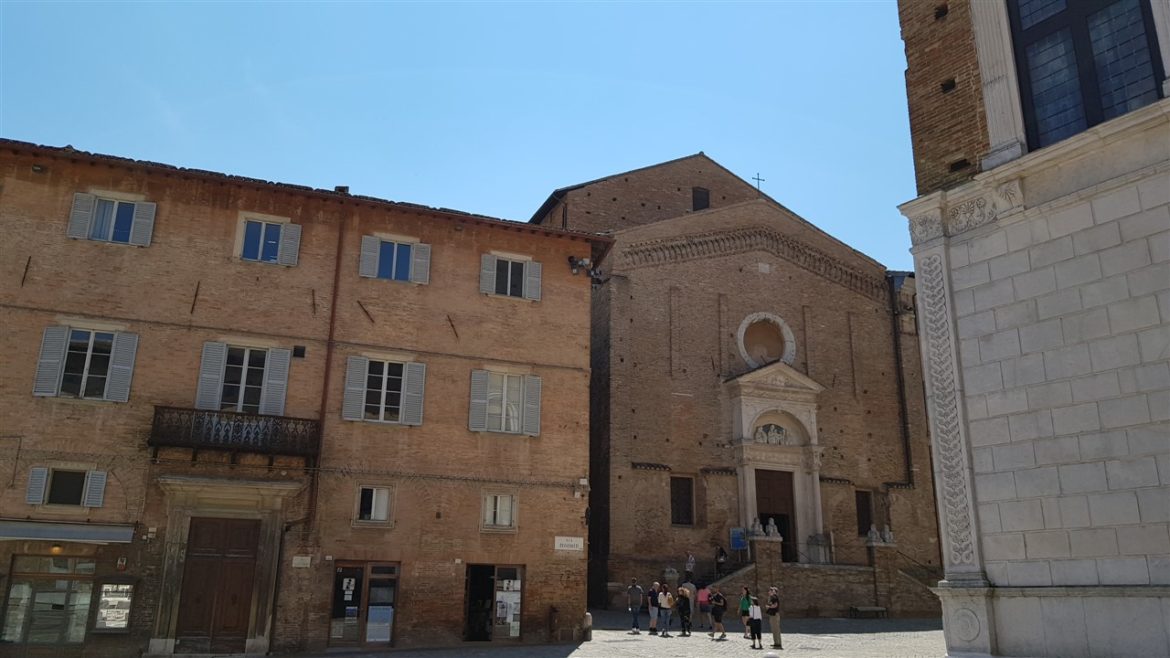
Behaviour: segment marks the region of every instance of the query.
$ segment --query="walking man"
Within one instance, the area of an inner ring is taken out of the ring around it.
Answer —
[[[777,587],[774,586],[769,588],[767,603],[766,608],[766,613],[769,617],[769,622],[773,638],[773,643],[772,648],[777,649],[783,649],[780,622],[780,601]]]
[[[639,614],[644,592],[638,584],[637,578],[632,578],[630,585],[627,589],[627,598],[628,610],[631,614],[632,620],[632,627],[631,634],[640,634]]]
[[[726,599],[718,586],[713,585],[709,587],[711,591],[710,597],[711,613],[713,624],[713,630],[707,634],[717,640],[726,640],[726,631],[723,622],[723,615],[727,607],[727,603]],[[720,633],[719,637],[715,638],[716,631]]]

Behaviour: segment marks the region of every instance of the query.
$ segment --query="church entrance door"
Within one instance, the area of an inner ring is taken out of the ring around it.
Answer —
[[[798,562],[797,548],[798,538],[796,523],[793,476],[792,472],[756,469],[755,474],[757,511],[761,525],[766,527],[770,518],[774,519],[780,534],[783,538],[782,551],[782,561],[787,562]]]

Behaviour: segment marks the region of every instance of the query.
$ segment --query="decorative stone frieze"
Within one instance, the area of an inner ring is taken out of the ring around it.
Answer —
[[[993,187],[985,186],[978,187],[975,194],[965,194],[952,201],[946,193],[938,195],[939,205],[909,217],[909,226],[912,242],[916,245],[944,236],[953,236],[991,223],[1002,217],[1022,209],[1023,196],[1020,179],[1016,178],[999,183]]]

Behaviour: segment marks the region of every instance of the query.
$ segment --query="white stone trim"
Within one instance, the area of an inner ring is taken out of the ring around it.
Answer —
[[[766,312],[757,312],[749,315],[742,321],[737,331],[737,345],[740,355],[751,368],[758,368],[767,364],[759,363],[748,354],[744,341],[746,331],[751,324],[761,320],[769,321],[776,325],[781,331],[784,342],[784,349],[780,360],[790,365],[796,360],[796,345],[794,334],[791,329],[783,319],[774,314]]]
[[[970,3],[973,27],[978,58],[990,149],[980,168],[985,171],[1020,157],[1027,152],[1027,142],[1006,1],[977,0]]]
[[[1150,0],[1151,12],[1163,67],[1163,72],[1166,77],[1161,86],[1164,99],[1170,97],[1170,0]]]

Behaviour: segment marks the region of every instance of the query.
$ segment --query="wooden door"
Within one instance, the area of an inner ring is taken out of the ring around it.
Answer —
[[[236,519],[192,518],[189,532],[185,567],[176,633],[176,653],[242,652],[245,648],[252,605],[252,594],[260,530],[260,520]]]
[[[782,551],[782,560],[786,562],[798,561],[797,554],[798,536],[796,524],[793,477],[791,472],[756,469],[755,473],[756,485],[757,511],[761,524],[766,526],[769,519],[774,519],[783,538]]]

